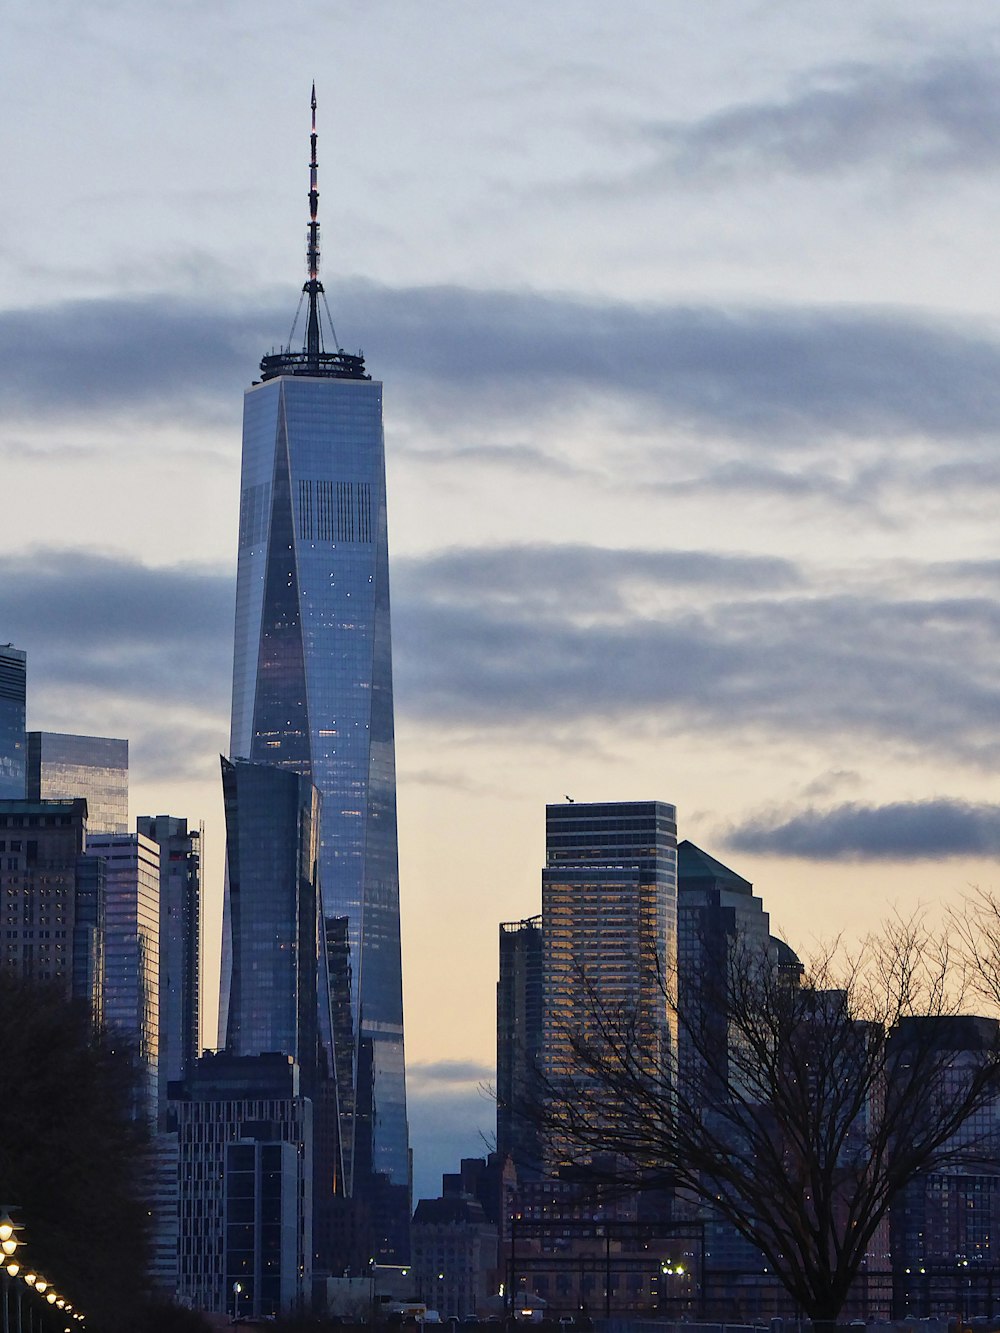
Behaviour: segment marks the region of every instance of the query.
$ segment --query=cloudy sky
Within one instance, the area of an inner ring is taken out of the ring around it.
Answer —
[[[0,105],[5,134],[4,226],[0,231],[0,636],[29,651],[29,726],[130,737],[134,814],[169,811],[208,823],[211,970],[215,968],[223,850],[217,756],[227,743],[242,393],[262,353],[287,340],[304,275],[309,81],[319,94],[323,273],[339,338],[386,386],[408,1054],[419,1193],[461,1152],[479,1152],[493,1113],[478,1086],[493,1075],[496,923],[538,911],[546,800],[659,798],[677,803],[682,832],[753,880],[778,930],[796,946],[954,899],[967,885],[998,886],[1000,380],[1000,13],[990,0],[711,0],[552,1],[286,4],[40,0],[5,16]]]

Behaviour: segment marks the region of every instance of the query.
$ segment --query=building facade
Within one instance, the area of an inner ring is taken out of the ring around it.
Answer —
[[[633,1016],[640,1059],[653,1073],[664,1070],[676,1047],[676,1027],[664,993],[664,981],[675,974],[677,952],[677,848],[675,807],[662,802],[570,803],[546,806],[546,865],[542,873],[543,1031],[542,1070],[549,1081],[575,1077],[574,1040],[599,1033],[602,1013]]]
[[[159,846],[160,855],[159,1006],[159,1073],[161,1106],[166,1100],[166,1083],[184,1078],[193,1065],[201,1046],[200,1024],[201,934],[201,872],[205,827],[189,828],[187,819],[163,815],[137,818],[137,832]]]
[[[155,1120],[159,1107],[159,922],[160,854],[158,845],[141,834],[87,836],[86,855],[104,860],[106,870],[104,1020],[130,1040],[140,1071],[140,1085],[135,1113]]]
[[[67,800],[83,796],[88,802],[88,833],[122,835],[128,833],[128,741],[123,739],[34,731],[27,733],[27,769],[26,796],[33,800]]]
[[[26,654],[12,645],[0,645],[0,799],[25,799],[26,790]]]
[[[497,990],[497,1152],[502,1157],[511,1156],[520,1181],[537,1176],[541,1169],[542,1152],[537,1125],[530,1113],[540,1094],[538,1071],[543,1039],[543,964],[542,919],[540,915],[515,922],[501,923],[499,930],[499,978]]]
[[[28,979],[61,984],[67,997],[81,1000],[90,1006],[97,1020],[102,1016],[104,971],[105,869],[102,862],[89,861],[84,857],[87,829],[87,805],[83,799],[68,801],[0,801],[0,963]]]
[[[231,954],[230,987],[222,1046],[232,1056],[252,1056],[277,1051],[294,1059],[306,1080],[315,1083],[319,1044],[317,985],[321,942],[317,875],[319,795],[306,777],[268,765],[222,760],[227,839],[227,876]]]
[[[178,1139],[180,1239],[177,1264],[179,1301],[207,1313],[259,1318],[304,1312],[311,1300],[313,1240],[312,1231],[312,1101],[301,1093],[298,1067],[290,1057],[278,1054],[239,1058],[222,1053],[201,1057],[185,1082],[171,1086],[171,1125]],[[238,1310],[233,1309],[234,1284],[240,1283]]]
[[[384,453],[381,385],[367,375],[362,357],[324,349],[320,319],[314,98],[311,172],[306,344],[301,352],[286,350],[263,358],[260,379],[245,394],[230,758],[277,766],[310,780],[320,790],[319,865],[323,917],[347,921],[353,1068],[335,1071],[349,1090],[342,1104],[373,1108],[364,1143],[356,1125],[341,1136],[352,1149],[344,1171],[348,1192],[372,1175],[408,1192],[410,1173],[405,1091],[398,885],[393,707]],[[233,1000],[234,911],[230,887],[224,924],[222,1028]],[[343,980],[318,978],[320,999],[342,989]],[[330,959],[324,948],[319,965],[325,973]]]

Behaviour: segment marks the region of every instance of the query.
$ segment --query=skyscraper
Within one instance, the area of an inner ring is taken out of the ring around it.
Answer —
[[[353,1105],[375,1107],[367,1143],[347,1131],[355,1163],[395,1186],[409,1186],[399,922],[393,708],[381,385],[366,374],[363,356],[325,348],[320,316],[318,193],[314,93],[311,144],[305,340],[301,352],[287,348],[262,358],[260,379],[245,394],[231,744],[231,757],[287,769],[311,780],[321,793],[319,869],[324,923],[347,920],[354,1068],[336,1070],[339,1083],[354,1092]],[[233,905],[230,886],[224,923],[221,1031],[225,1032],[232,980]],[[332,987],[321,978],[316,992],[328,1006]],[[323,971],[337,951],[319,951]]]
[[[27,767],[26,796],[32,800],[68,800],[78,797],[86,798],[88,805],[88,834],[128,834],[128,741],[123,739],[34,731],[27,734]]]
[[[159,1068],[161,1105],[166,1101],[166,1083],[187,1077],[201,1048],[200,1021],[201,875],[204,829],[189,828],[187,819],[165,815],[138,817],[137,831],[160,847],[159,1012]]]
[[[529,1179],[539,1173],[542,1156],[538,1126],[531,1120],[530,1107],[539,1100],[538,1064],[542,1047],[543,1021],[543,948],[541,915],[515,922],[501,923],[499,929],[499,978],[497,990],[497,1151],[503,1157],[510,1155],[515,1163],[519,1179]]]
[[[85,855],[102,858],[106,863],[105,970],[104,1021],[121,1032],[131,1041],[142,1079],[136,1112],[153,1119],[158,1110],[159,1000],[159,901],[160,865],[158,844],[140,834],[90,836],[88,831]]]
[[[25,798],[26,752],[26,653],[9,644],[0,646],[0,799],[21,799]]]
[[[621,1013],[633,1016],[637,1043],[636,1058],[653,1071],[662,1069],[676,1047],[676,1027],[662,988],[676,967],[677,919],[676,807],[658,801],[609,803],[570,803],[546,806],[546,864],[542,876],[543,997],[543,1073],[554,1081],[576,1076],[575,1038],[599,1035],[602,1014]]]

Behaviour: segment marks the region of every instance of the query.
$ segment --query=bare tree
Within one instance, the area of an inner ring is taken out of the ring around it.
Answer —
[[[765,951],[734,946],[717,984],[680,996],[670,983],[660,988],[678,1035],[677,1049],[655,1067],[645,1046],[641,1017],[603,1006],[598,989],[590,988],[591,1019],[570,1037],[575,1065],[568,1077],[546,1077],[543,1099],[525,1113],[543,1122],[553,1162],[585,1168],[610,1153],[636,1189],[670,1186],[704,1201],[758,1249],[796,1303],[819,1326],[834,1323],[892,1202],[915,1176],[967,1159],[974,1146],[963,1131],[975,1113],[1000,1093],[1000,1027],[986,1020],[963,1020],[964,972],[942,937],[933,936],[920,921],[896,920],[849,955],[830,949],[803,968],[776,967]],[[966,1038],[968,1021],[979,1023],[972,1053]]]

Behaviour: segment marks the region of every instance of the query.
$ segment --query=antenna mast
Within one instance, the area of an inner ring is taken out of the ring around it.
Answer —
[[[309,198],[310,210],[310,220],[307,237],[307,258],[308,280],[302,291],[309,296],[309,302],[305,350],[309,359],[318,358],[321,348],[321,339],[318,297],[324,290],[318,279],[319,262],[318,177],[315,82],[313,82],[311,96],[311,128],[310,143],[311,149]]]
[[[349,379],[367,379],[363,355],[344,352],[340,347],[327,311],[335,350],[323,350],[319,302],[321,295],[326,305],[324,288],[318,277],[320,255],[318,209],[318,177],[315,81],[311,93],[310,176],[309,200],[310,216],[307,233],[307,264],[308,278],[302,289],[303,298],[309,298],[305,342],[301,352],[293,352],[290,345],[263,357],[260,364],[262,382],[288,374]]]

